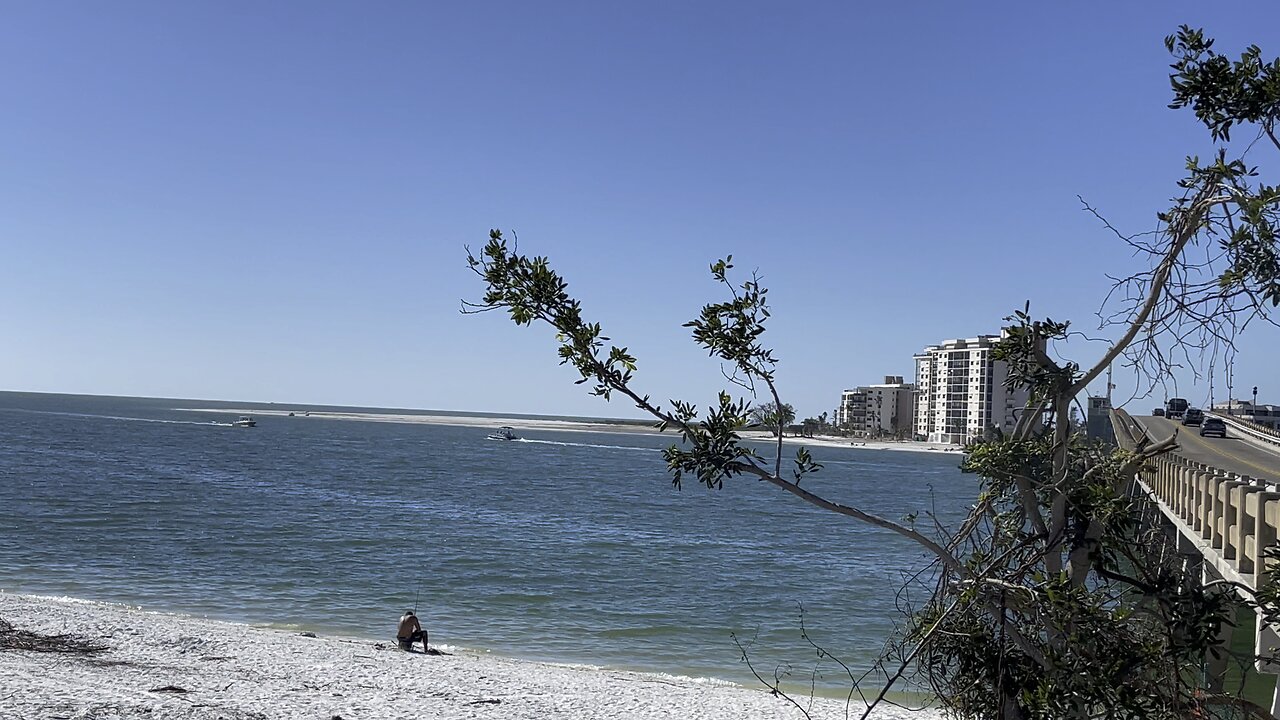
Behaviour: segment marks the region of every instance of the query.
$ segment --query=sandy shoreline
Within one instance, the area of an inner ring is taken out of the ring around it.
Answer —
[[[283,417],[298,421],[325,420],[441,425],[482,429],[493,429],[505,425],[520,431],[546,431],[657,435],[656,426],[642,422],[598,422],[527,418],[421,414],[315,411],[303,411],[283,409],[174,408],[179,411],[218,414],[226,416],[247,415],[262,417]],[[908,441],[868,441],[830,436],[811,437],[784,437],[784,445],[921,452],[960,453],[960,447],[953,445]],[[777,442],[773,435],[764,431],[749,431],[742,433],[744,438],[762,442]],[[669,430],[664,436],[676,438]]]
[[[443,657],[401,652],[391,642],[339,637],[305,637],[296,632],[142,610],[134,607],[69,599],[0,593],[0,615],[19,629],[48,633],[71,633],[109,645],[109,652],[90,657],[0,649],[0,718],[180,718],[184,719],[315,718],[511,718],[515,720],[557,718],[799,718],[803,715],[792,705],[765,692],[714,681],[588,667],[527,662],[457,650]],[[845,718],[845,702],[825,699],[801,700],[813,718]],[[872,717],[882,720],[941,718],[937,711],[912,712],[884,705]],[[857,704],[849,709],[857,718],[864,706]]]

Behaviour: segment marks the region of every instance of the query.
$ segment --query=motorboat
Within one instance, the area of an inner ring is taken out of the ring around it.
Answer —
[[[250,428],[256,426],[256,422],[251,416],[242,416],[230,424],[234,427],[241,427]]]
[[[486,438],[490,440],[500,440],[511,441],[520,439],[515,433],[513,428],[509,426],[502,426],[495,431],[490,433]]]

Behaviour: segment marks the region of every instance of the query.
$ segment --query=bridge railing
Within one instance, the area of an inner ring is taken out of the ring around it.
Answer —
[[[1168,454],[1154,459],[1140,473],[1139,480],[1164,507],[1166,514],[1181,521],[1193,541],[1198,538],[1204,549],[1214,551],[1231,571],[1254,588],[1258,568],[1266,568],[1265,551],[1277,542],[1280,531],[1280,488],[1255,478],[1229,473],[1175,454]]]
[[[1146,435],[1145,429],[1125,411],[1117,409],[1113,409],[1109,412],[1112,423],[1115,437],[1119,446],[1128,450],[1133,450],[1141,439]]]
[[[1212,567],[1218,576],[1256,592],[1270,582],[1270,572],[1280,566],[1269,552],[1280,540],[1280,487],[1260,479],[1228,472],[1174,453],[1169,453],[1152,459],[1138,472],[1137,482],[1181,535],[1180,547],[1188,546],[1203,557],[1206,566]],[[1146,436],[1145,428],[1122,410],[1112,412],[1118,442],[1127,449],[1134,449]],[[1257,655],[1271,655],[1280,645],[1280,633],[1259,618],[1255,642]],[[1280,667],[1259,662],[1258,670],[1270,673],[1280,672]]]
[[[1206,416],[1215,417],[1222,420],[1234,431],[1269,444],[1280,446],[1280,431],[1268,427],[1254,422],[1244,420],[1240,418],[1215,412],[1206,414]]]

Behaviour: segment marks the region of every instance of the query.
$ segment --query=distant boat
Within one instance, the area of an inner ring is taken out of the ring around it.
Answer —
[[[508,426],[503,426],[486,436],[488,440],[500,440],[511,441],[520,439],[515,433],[512,427]]]
[[[251,416],[241,416],[239,419],[230,424],[234,427],[244,427],[248,428],[256,426],[256,422]]]

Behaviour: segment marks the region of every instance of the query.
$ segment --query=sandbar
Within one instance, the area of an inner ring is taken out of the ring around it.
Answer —
[[[227,416],[244,415],[288,418],[292,420],[327,420],[442,425],[492,430],[500,426],[510,426],[515,430],[660,435],[654,422],[628,420],[564,420],[544,418],[450,415],[412,413],[343,411],[312,411],[280,409],[174,408],[178,411],[221,414]],[[958,445],[913,441],[867,440],[821,435],[814,437],[784,436],[784,445],[804,445],[814,447],[851,448],[870,450],[958,453],[962,450]],[[740,434],[746,439],[767,443],[775,443],[777,438],[766,430],[748,430]],[[677,436],[669,430],[663,436],[676,441]]]

